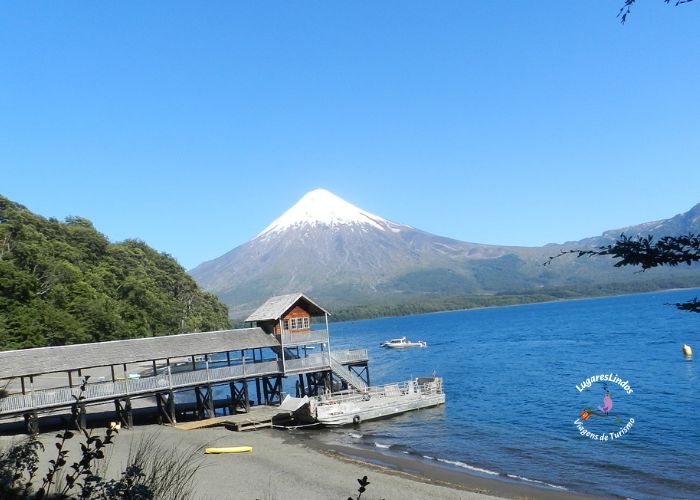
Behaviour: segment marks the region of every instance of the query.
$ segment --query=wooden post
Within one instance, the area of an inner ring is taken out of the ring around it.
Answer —
[[[153,371],[153,375],[154,377],[158,375],[157,374],[156,359],[152,360]]]
[[[25,380],[23,375],[21,378],[21,386],[22,394],[25,395],[26,395]]]
[[[34,395],[33,380],[33,376],[29,376],[30,386],[30,394],[31,406],[34,413],[36,413],[36,409]]]
[[[129,428],[133,428],[133,415],[131,403],[129,397],[123,399],[124,403],[122,406],[122,400],[118,398],[114,400],[116,415],[117,413],[117,418],[121,423],[123,427]],[[159,410],[161,407],[161,403],[160,399],[157,394],[156,400],[158,404]]]
[[[38,417],[36,411],[32,411],[31,413],[24,413],[25,426],[27,434],[31,435],[35,435],[39,433]]]
[[[174,396],[174,392],[172,390],[168,392],[168,400],[167,404],[168,408],[168,412],[170,417],[171,423],[175,424],[176,422],[177,424],[176,413],[176,408]]]
[[[156,393],[156,399],[158,411],[158,423],[162,426],[164,422],[163,419],[163,406],[162,402],[161,395],[160,393]]]
[[[68,370],[68,375],[69,387],[72,388],[73,386],[72,374],[72,370]]]
[[[286,373],[285,363],[284,346],[284,327],[282,318],[281,317],[279,321],[280,325],[280,339],[281,351],[282,369],[282,373]]]
[[[76,429],[81,430],[86,429],[86,414],[85,405],[81,403],[74,403],[71,407],[72,422]]]
[[[203,412],[204,414],[203,407],[202,396],[199,387],[195,387],[196,405],[196,409],[197,417],[198,419],[203,417]]]
[[[330,343],[329,325],[328,320],[328,313],[325,313],[325,323],[327,339],[327,349],[330,357],[331,348]]]
[[[235,394],[235,382],[231,382],[229,383],[230,393],[230,414],[232,415],[237,414],[237,408]]]
[[[110,365],[111,374],[112,380],[112,382],[115,382],[116,380],[115,374],[114,365]]]
[[[129,392],[129,389],[128,384],[129,386],[129,381],[128,377],[126,364],[123,364],[124,385],[125,389],[125,392],[128,396]]]
[[[209,418],[212,418],[216,417],[212,385],[208,383],[207,386],[208,396],[208,400]]]
[[[171,367],[168,359],[167,370],[168,378],[169,388],[172,393],[173,388],[172,379]]]
[[[133,428],[133,415],[132,408],[130,400],[130,398],[126,398],[125,408],[126,412],[126,423],[128,428]]]

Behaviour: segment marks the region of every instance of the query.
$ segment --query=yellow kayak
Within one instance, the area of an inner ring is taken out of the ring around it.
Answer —
[[[240,446],[238,447],[233,447],[211,448],[205,448],[205,454],[212,454],[233,453],[252,452],[252,446]]]

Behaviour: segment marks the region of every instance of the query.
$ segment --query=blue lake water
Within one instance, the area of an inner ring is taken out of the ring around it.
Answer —
[[[683,358],[681,344],[689,343],[700,357],[700,314],[679,311],[669,304],[700,296],[700,289],[502,308],[486,309],[330,324],[332,348],[369,347],[372,386],[435,373],[445,378],[447,405],[347,428],[314,431],[315,438],[407,456],[487,476],[497,473],[503,478],[524,478],[581,492],[635,498],[700,498],[700,385],[697,361]],[[428,348],[397,351],[379,348],[380,341],[400,336],[428,342]],[[591,376],[610,373],[629,383],[630,395],[617,383],[594,382],[589,389],[581,384]],[[601,405],[607,388],[614,406],[607,416],[599,410],[586,421],[578,416],[585,409]],[[590,433],[610,438],[599,442],[581,434],[575,419]],[[633,419],[633,423],[625,434],[613,435]]]

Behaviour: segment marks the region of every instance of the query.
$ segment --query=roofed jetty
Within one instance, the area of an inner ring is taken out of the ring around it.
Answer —
[[[237,329],[0,352],[0,387],[6,387],[7,394],[0,398],[0,421],[23,417],[28,433],[38,432],[40,417],[70,411],[70,418],[76,427],[85,427],[87,410],[98,405],[113,404],[115,419],[125,428],[133,425],[133,402],[138,399],[140,406],[155,405],[161,422],[175,424],[182,407],[189,407],[197,419],[215,418],[219,414],[273,415],[275,410],[264,410],[262,406],[274,408],[282,403],[285,381],[293,380],[296,396],[314,396],[336,388],[366,390],[369,385],[368,353],[366,349],[330,350],[328,312],[302,293],[272,297],[247,318],[248,327]],[[193,390],[196,402],[186,405],[176,402],[176,394]],[[227,394],[223,402],[213,396],[215,387],[218,395]]]

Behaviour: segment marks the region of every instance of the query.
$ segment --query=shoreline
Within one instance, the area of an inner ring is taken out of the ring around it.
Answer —
[[[427,315],[432,315],[456,312],[461,312],[491,309],[509,308],[567,302],[572,302],[601,299],[661,293],[667,293],[686,290],[700,290],[700,286],[693,286],[691,287],[678,287],[640,292],[624,293],[616,293],[601,295],[586,296],[569,298],[555,298],[539,301],[526,302],[514,304],[482,306],[434,311],[418,312],[412,314],[380,316],[343,320],[339,321],[330,321],[330,324],[337,324],[376,320]]]
[[[302,498],[306,500],[326,500],[330,498],[346,498],[357,494],[357,479],[367,475],[370,484],[361,498],[419,500],[430,498],[451,500],[532,499],[558,500],[589,499],[594,497],[568,491],[561,491],[493,478],[485,478],[400,457],[389,457],[376,452],[320,443],[310,437],[304,438],[292,433],[271,429],[246,432],[234,432],[218,427],[186,431],[160,425],[139,425],[130,430],[121,430],[108,450],[107,477],[118,477],[127,465],[129,455],[140,442],[155,435],[159,444],[154,454],[173,454],[192,453],[191,459],[202,464],[194,478],[192,495],[187,498],[200,499],[230,498],[275,500]],[[49,459],[55,458],[55,432],[39,434],[39,439],[46,447],[40,455],[39,479],[45,473]],[[252,453],[203,455],[203,447],[252,446]],[[76,436],[69,443],[68,465],[78,459],[80,439]],[[0,436],[0,450],[25,436]],[[101,434],[103,430],[96,428],[94,433]]]
[[[563,487],[554,487],[546,484],[538,485],[534,479],[532,485],[522,480],[507,478],[500,474],[496,477],[485,477],[466,471],[454,470],[449,467],[428,463],[416,457],[401,457],[363,448],[356,448],[337,444],[321,443],[308,436],[303,441],[296,436],[290,435],[289,439],[329,457],[342,462],[356,464],[387,475],[392,475],[427,484],[446,487],[451,489],[500,498],[520,499],[568,500],[600,498],[572,491]]]

